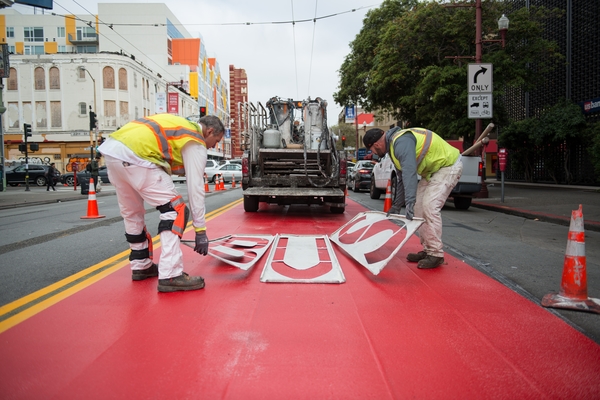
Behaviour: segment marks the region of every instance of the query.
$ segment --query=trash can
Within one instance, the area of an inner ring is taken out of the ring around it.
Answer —
[[[88,177],[78,177],[78,184],[80,185],[81,189],[81,194],[84,195],[88,195],[89,193],[89,184],[90,178]]]
[[[78,175],[78,183],[81,187],[81,194],[84,195],[89,195],[89,190],[90,176],[89,174],[86,176],[82,176]],[[101,191],[101,181],[99,177],[98,178],[98,182],[95,182],[95,192],[98,193]]]

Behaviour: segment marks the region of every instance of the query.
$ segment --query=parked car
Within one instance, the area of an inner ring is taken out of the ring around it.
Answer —
[[[215,169],[207,170],[207,177],[209,181],[214,183],[218,174],[221,174],[225,182],[231,182],[233,175],[237,183],[241,182],[242,176],[242,165],[235,163],[231,163],[227,164],[221,165]]]
[[[61,183],[65,184],[69,186],[73,186],[74,182],[74,172],[68,172],[61,175],[60,178]],[[110,180],[109,180],[106,166],[101,166],[98,171],[99,177],[104,184],[110,183]],[[88,182],[91,176],[91,173],[87,171],[77,171],[77,177],[78,183],[84,180]]]
[[[29,179],[28,177],[29,184],[40,186],[46,186],[47,182],[46,173],[49,167],[47,165],[35,164],[29,164],[28,169]],[[27,170],[25,165],[20,165],[6,171],[6,182],[11,186],[16,186],[26,183],[25,179]],[[55,173],[54,182],[56,183],[60,181],[61,173],[55,169]]]
[[[349,170],[347,178],[347,187],[353,191],[358,192],[362,189],[368,189],[370,188],[373,169],[376,162],[369,160],[360,160]]]
[[[215,169],[219,166],[219,162],[217,160],[209,159],[208,159],[206,163],[205,171],[206,172],[208,177],[210,171],[214,170]],[[177,175],[171,175],[171,177],[174,183],[182,183],[186,182],[186,177],[185,175],[181,176]]]

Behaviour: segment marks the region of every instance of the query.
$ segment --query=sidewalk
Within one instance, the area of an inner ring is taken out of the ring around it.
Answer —
[[[472,207],[481,208],[527,218],[569,226],[572,211],[578,209],[581,203],[584,220],[586,230],[600,231],[600,187],[595,187],[508,182],[504,182],[504,199],[502,203],[502,185],[500,181],[487,179],[486,182],[488,190],[488,198],[479,198],[473,199]]]
[[[24,184],[16,187],[7,186],[5,191],[0,192],[0,209],[39,205],[78,200],[88,200],[88,194],[82,195],[80,185],[76,190],[71,186],[56,185],[56,191],[46,191],[46,187],[34,186],[30,185],[28,192]],[[96,193],[96,197],[115,195],[115,191],[111,184],[103,184],[100,191]]]

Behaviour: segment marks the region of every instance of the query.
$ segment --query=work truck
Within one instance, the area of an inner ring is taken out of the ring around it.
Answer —
[[[343,213],[345,209],[346,158],[340,157],[335,147],[335,137],[329,131],[327,125],[327,102],[319,97],[300,101],[272,97],[264,106],[260,103],[242,102],[238,103],[238,116],[237,120],[243,153],[242,160],[242,183],[244,208],[245,212],[257,212],[261,202],[280,205],[302,204],[307,205],[317,204],[329,207],[332,213]]]

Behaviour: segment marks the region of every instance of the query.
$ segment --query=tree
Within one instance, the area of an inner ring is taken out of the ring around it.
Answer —
[[[532,181],[533,172],[535,168],[544,168],[556,183],[563,181],[570,184],[572,177],[570,166],[571,153],[577,144],[588,140],[589,134],[586,128],[586,122],[579,106],[565,99],[561,99],[557,104],[542,112],[539,118],[531,118],[514,122],[505,128],[499,137],[499,145],[512,149],[511,161],[513,160],[511,167],[523,172],[527,181]],[[557,154],[557,150],[562,152],[562,157],[552,157],[551,154]]]
[[[329,130],[339,137],[336,143],[336,150],[343,150],[342,139],[340,138],[344,137],[346,138],[345,143],[345,147],[352,147],[356,148],[356,130],[355,125],[351,124],[344,123],[340,123],[339,125],[332,126]]]
[[[446,8],[443,0],[420,2],[408,0],[385,0],[379,8],[368,13],[361,31],[351,45],[351,51],[340,68],[340,90],[332,96],[338,104],[358,103],[367,110],[380,109],[392,113],[397,120],[405,121],[409,126],[424,126],[447,138],[465,137],[465,146],[472,143],[474,135],[474,120],[467,119],[467,63],[473,60],[447,57],[475,55],[474,33],[475,9],[470,7]],[[553,43],[543,39],[542,30],[545,19],[558,17],[556,13],[532,6],[529,10],[522,8],[510,14],[511,22],[506,48],[502,49],[499,44],[485,45],[481,61],[494,63],[494,122],[498,125],[507,124],[507,119],[500,99],[506,87],[516,87],[529,90],[539,84],[546,70],[554,67],[561,57]],[[497,20],[504,11],[505,2],[490,0],[482,3],[482,31],[486,37],[497,33]]]

